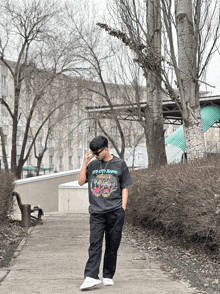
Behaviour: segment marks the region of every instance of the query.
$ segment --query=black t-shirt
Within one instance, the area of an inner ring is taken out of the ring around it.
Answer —
[[[88,182],[89,196],[90,207],[89,208],[89,213],[103,213],[112,211],[117,209],[122,206],[122,189],[127,188],[133,185],[131,177],[127,166],[124,160],[123,160],[114,156],[111,160],[106,162],[97,160],[98,159],[93,160],[88,164],[86,174],[86,182]]]

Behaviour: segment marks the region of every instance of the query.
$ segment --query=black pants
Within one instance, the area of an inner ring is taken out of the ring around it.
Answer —
[[[104,258],[103,271],[103,278],[113,278],[116,269],[117,253],[120,243],[122,234],[122,230],[124,222],[125,211],[121,208],[114,211],[108,213],[102,214],[90,214],[90,237],[89,258],[85,268],[84,277],[90,277],[98,280],[99,269],[101,260],[103,237],[105,232],[105,237],[106,245]]]

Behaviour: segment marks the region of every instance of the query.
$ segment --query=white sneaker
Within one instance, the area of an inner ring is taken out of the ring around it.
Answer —
[[[113,280],[109,278],[103,278],[103,285],[108,286],[113,286],[114,284]]]
[[[97,285],[101,284],[101,280],[88,277],[87,276],[83,283],[80,287],[80,290],[85,290],[93,287]]]

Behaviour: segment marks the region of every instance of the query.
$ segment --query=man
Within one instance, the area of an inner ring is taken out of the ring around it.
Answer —
[[[103,237],[105,232],[105,240],[106,244],[103,268],[103,284],[107,286],[114,286],[113,278],[116,269],[117,253],[120,244],[125,213],[128,197],[128,187],[133,185],[127,165],[122,159],[116,157],[109,153],[108,148],[108,141],[106,137],[102,136],[98,136],[91,141],[90,146],[91,151],[89,151],[85,154],[85,158],[79,177],[79,185],[82,185],[88,181],[89,195],[89,200],[90,204],[89,208],[90,218],[90,237],[89,258],[86,265],[84,273],[84,281],[80,288],[81,290],[85,290],[95,286],[101,283],[98,276],[101,259]]]

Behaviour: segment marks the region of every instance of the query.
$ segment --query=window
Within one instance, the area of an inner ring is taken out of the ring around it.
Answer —
[[[8,116],[2,116],[2,117],[1,121],[2,125],[8,125]]]
[[[81,166],[81,156],[78,156],[78,168],[82,167]]]
[[[144,129],[145,128],[141,127],[139,128],[138,129],[138,134],[143,134],[144,133]]]
[[[129,134],[129,131],[126,127],[124,130],[124,134],[127,135]]]
[[[38,146],[41,147],[43,146],[43,139],[44,138],[40,137],[38,139]]]
[[[72,165],[72,156],[69,156],[69,165]]]
[[[49,147],[53,147],[53,139],[51,137],[49,140]]]
[[[59,159],[59,170],[62,171],[63,171],[64,168],[63,163],[63,156],[60,156]]]
[[[112,134],[116,134],[117,132],[117,127],[111,127],[111,132]]]
[[[40,127],[42,125],[43,121],[43,113],[38,113],[38,127]]]
[[[93,96],[91,93],[87,93],[87,97],[89,101],[90,99],[92,102],[93,98],[92,100]]]
[[[73,140],[69,138],[68,143],[68,147],[71,148],[72,148],[73,144]]]
[[[53,165],[53,156],[49,156],[49,164],[50,166]]]
[[[17,134],[17,145],[21,146],[22,140],[22,135],[19,131]]]
[[[173,127],[173,132],[177,130],[180,126],[181,125],[175,125],[171,126]]]
[[[6,87],[7,83],[7,76],[3,75],[2,76],[2,85],[5,85]]]
[[[27,161],[28,166],[29,165],[33,164],[32,163],[32,158],[30,154]]]
[[[4,139],[5,145],[6,147],[7,143],[8,136],[4,134]]]

